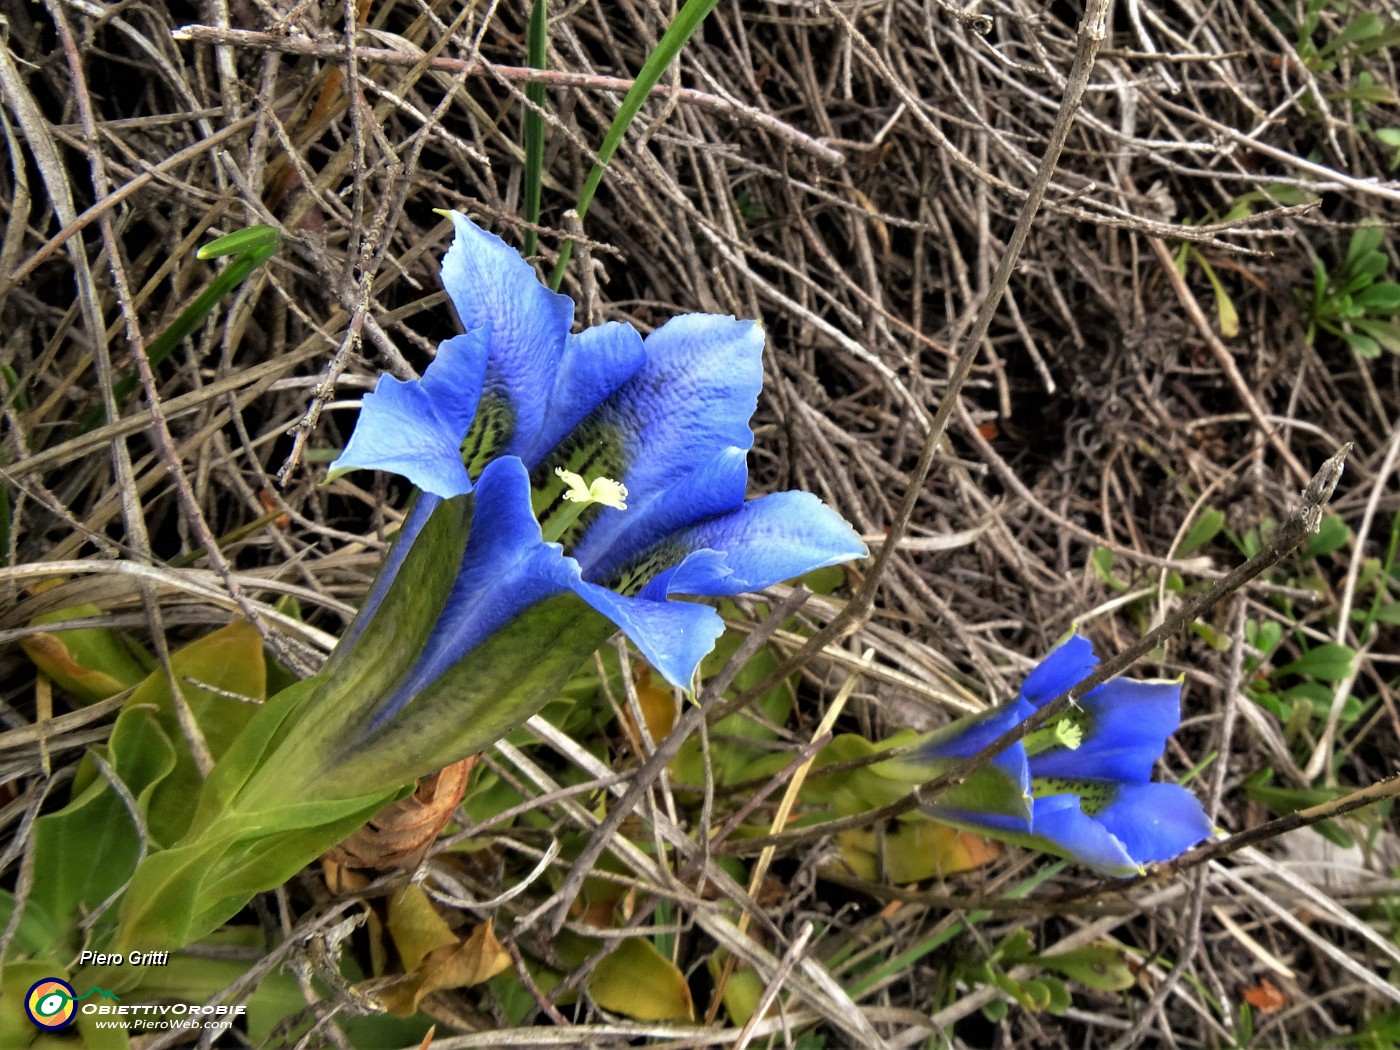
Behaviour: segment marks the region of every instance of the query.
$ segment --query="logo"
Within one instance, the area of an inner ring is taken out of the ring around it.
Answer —
[[[25,1011],[30,1021],[37,1027],[44,1030],[56,1031],[72,1025],[77,1013],[76,1003],[94,994],[106,999],[120,1001],[115,994],[95,986],[82,996],[78,996],[71,985],[59,978],[44,978],[32,985],[25,998]]]
[[[70,984],[57,978],[44,978],[32,985],[26,997],[25,1007],[28,1017],[37,1027],[47,1030],[63,1029],[72,1023],[76,1015],[76,993]]]

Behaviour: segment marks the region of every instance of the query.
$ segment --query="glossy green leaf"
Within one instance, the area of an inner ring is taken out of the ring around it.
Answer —
[[[200,247],[196,252],[196,258],[205,261],[237,254],[247,253],[259,263],[271,257],[280,248],[281,238],[280,232],[275,227],[259,224],[224,235]]]

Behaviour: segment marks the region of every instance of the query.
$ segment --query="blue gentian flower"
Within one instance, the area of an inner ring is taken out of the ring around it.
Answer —
[[[331,475],[362,467],[405,476],[420,492],[361,610],[320,673],[282,691],[259,710],[205,781],[186,836],[143,861],[126,892],[118,941],[131,946],[182,945],[230,918],[254,894],[278,885],[404,792],[415,779],[487,747],[540,710],[614,630],[621,629],[668,682],[687,688],[724,627],[714,608],[675,597],[735,595],[868,553],[847,522],[811,494],[789,491],[746,501],[749,424],[761,388],[763,332],[757,323],[699,314],[675,317],[643,339],[629,324],[609,323],[572,335],[573,303],[543,287],[518,253],[462,216],[453,216],[457,234],[443,264],[443,280],[465,332],[444,342],[420,381],[384,378],[364,400],[359,421]]]
[[[359,421],[331,476],[358,467],[399,473],[423,491],[392,557],[398,557],[439,501],[473,494],[475,522],[448,606],[415,665],[381,705],[374,722],[382,725],[417,692],[497,629],[550,596],[571,592],[624,631],[665,679],[684,688],[723,629],[716,610],[672,597],[735,595],[868,553],[845,520],[809,493],[785,492],[746,501],[746,453],[754,440],[749,424],[761,388],[763,329],[755,322],[698,314],[675,317],[643,339],[629,324],[612,322],[572,335],[573,303],[540,284],[533,270],[500,239],[455,214],[456,238],[443,263],[443,282],[467,334],[445,341],[421,380],[404,382],[385,375],[363,402]],[[580,509],[568,501],[568,477],[615,480],[626,492],[625,509],[600,504]],[[393,580],[392,562],[372,592],[362,623]]]
[[[950,824],[1074,859],[1109,874],[1126,875],[1139,872],[1144,864],[1170,859],[1213,834],[1212,827],[1198,800],[1181,785],[1150,782],[1153,768],[1180,719],[1181,682],[1114,679],[1092,690],[1061,720],[999,754],[994,764],[1021,778],[1030,803],[1027,817],[934,805],[929,812]],[[966,758],[1089,675],[1098,664],[1090,641],[1076,633],[1060,645],[1027,677],[1016,699],[925,745],[920,756],[930,759]]]

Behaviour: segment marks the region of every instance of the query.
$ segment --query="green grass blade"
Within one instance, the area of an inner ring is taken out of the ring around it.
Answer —
[[[525,161],[523,193],[524,217],[532,227],[538,224],[540,218],[543,158],[545,142],[545,119],[536,107],[543,107],[546,100],[545,84],[539,83],[528,83],[525,89],[526,99],[534,105],[526,107],[523,122]],[[544,70],[546,66],[548,23],[545,0],[533,0],[530,19],[527,31],[527,64],[531,69]],[[533,228],[528,228],[524,238],[524,255],[535,255],[539,237]]]
[[[227,235],[205,246],[196,254],[201,260],[234,254],[233,260],[187,308],[181,312],[171,324],[146,346],[146,354],[152,368],[158,367],[184,339],[194,332],[221,299],[234,289],[277,251],[281,243],[280,233],[271,226],[256,226]],[[114,384],[114,398],[118,406],[130,397],[139,384],[139,375],[133,367]],[[106,409],[99,404],[83,418],[79,433],[87,433],[103,423]]]
[[[687,0],[645,63],[627,94],[598,152],[599,162],[593,166],[582,187],[575,208],[581,223],[601,182],[607,166],[640,108],[678,53],[716,5],[719,0]],[[562,246],[558,260],[551,275],[550,286],[556,292],[561,285],[572,251],[573,241],[566,241]]]

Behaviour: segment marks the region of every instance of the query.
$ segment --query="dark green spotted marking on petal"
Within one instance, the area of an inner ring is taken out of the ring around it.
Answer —
[[[617,428],[603,423],[595,414],[584,421],[536,468],[531,477],[532,508],[545,533],[549,534],[551,522],[567,508],[563,498],[568,486],[554,473],[558,467],[578,475],[588,484],[602,476],[621,482],[626,468],[623,436]],[[576,522],[564,531],[560,540],[567,552],[603,509],[601,505],[594,505],[585,509]]]
[[[1112,782],[1059,777],[1033,778],[1032,785],[1032,796],[1036,798],[1067,794],[1077,796],[1080,800],[1081,811],[1087,816],[1096,817],[1114,800],[1118,786]]]
[[[496,394],[484,393],[480,398],[472,424],[461,444],[461,457],[470,477],[475,480],[487,464],[496,457],[509,442],[515,430],[514,411],[508,401]]]
[[[649,580],[657,574],[679,563],[685,557],[687,550],[683,545],[670,541],[663,541],[626,566],[615,580],[604,583],[611,589],[625,596],[635,596]]]

